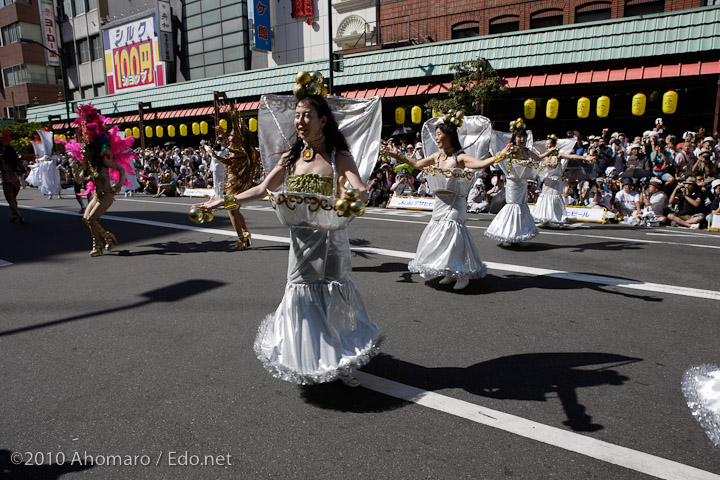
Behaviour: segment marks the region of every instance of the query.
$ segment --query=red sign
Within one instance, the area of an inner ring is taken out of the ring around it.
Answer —
[[[292,12],[291,14],[292,18],[306,17],[314,15],[314,9],[313,0],[292,0]]]
[[[155,85],[154,71],[155,63],[154,55],[153,40],[145,41],[113,49],[114,83],[114,91],[120,91],[126,88],[150,85]]]

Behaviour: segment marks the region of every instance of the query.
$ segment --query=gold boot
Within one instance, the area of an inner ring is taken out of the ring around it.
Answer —
[[[92,247],[93,247],[89,255],[92,257],[102,256],[103,252],[102,238],[97,228],[99,225],[97,222],[83,217],[83,222],[90,230],[93,242]]]
[[[252,239],[251,235],[247,230],[243,230],[241,236],[238,238],[238,242],[234,248],[234,250],[239,251],[245,250],[249,248],[252,244]]]
[[[96,223],[100,236],[105,240],[105,247],[104,245],[105,250],[112,250],[118,243],[117,239],[114,234],[111,233],[106,230],[98,222]]]

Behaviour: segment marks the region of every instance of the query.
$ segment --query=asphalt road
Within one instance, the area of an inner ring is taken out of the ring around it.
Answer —
[[[545,230],[524,249],[504,249],[482,234],[493,217],[471,214],[468,224],[490,273],[460,293],[407,272],[407,264],[430,213],[371,210],[348,227],[353,248],[353,277],[371,316],[387,335],[382,354],[363,369],[364,388],[350,389],[337,383],[303,388],[270,377],[254,356],[252,345],[260,319],[275,309],[283,295],[287,263],[287,232],[266,202],[242,208],[255,239],[251,250],[234,253],[230,222],[222,211],[210,225],[198,226],[188,221],[189,198],[119,197],[102,223],[121,241],[116,249],[100,258],[89,258],[90,238],[72,198],[50,200],[27,188],[18,196],[27,224],[0,223],[0,265],[0,478],[194,479],[199,478],[376,478],[569,479],[720,478],[720,454],[691,415],[679,386],[683,372],[695,364],[720,363],[720,233],[673,228],[649,229],[587,223],[562,230]],[[9,207],[0,201],[0,219],[10,218]]]

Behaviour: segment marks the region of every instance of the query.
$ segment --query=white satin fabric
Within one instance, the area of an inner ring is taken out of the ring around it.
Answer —
[[[527,203],[527,179],[508,175],[505,190],[506,204],[495,217],[484,234],[497,241],[515,243],[531,240],[536,237],[539,233]]]
[[[226,173],[226,168],[224,164],[218,159],[213,156],[210,163],[209,169],[213,176],[213,186],[214,196],[219,198],[223,197],[225,191]]]
[[[351,218],[338,216],[334,206],[334,198],[309,193],[277,192],[270,196],[281,223],[289,227],[291,240],[288,269],[288,279],[283,299],[276,311],[262,321],[254,346],[255,352],[265,367],[274,377],[300,384],[311,384],[335,380],[340,375],[365,364],[378,353],[383,336],[377,325],[370,320],[361,297],[351,278],[350,250],[346,227]]]
[[[568,222],[567,215],[567,211],[562,193],[565,186],[562,176],[564,170],[567,164],[567,160],[563,159],[557,161],[554,165],[544,162],[541,167],[539,176],[543,181],[542,191],[536,203],[533,215],[537,223],[545,223],[547,222],[560,224]]]
[[[26,183],[40,188],[41,194],[46,195],[59,195],[61,192],[61,181],[59,172],[57,166],[57,157],[44,157],[38,160],[38,166],[32,170],[26,179]]]
[[[441,169],[434,166],[423,170],[431,191],[438,192],[446,191],[450,193],[436,193],[432,216],[419,241],[415,257],[409,264],[409,271],[420,274],[423,278],[432,278],[440,276],[449,276],[455,279],[465,278],[472,279],[485,277],[487,267],[482,261],[477,247],[466,226],[467,195],[472,185],[473,173],[457,169]]]

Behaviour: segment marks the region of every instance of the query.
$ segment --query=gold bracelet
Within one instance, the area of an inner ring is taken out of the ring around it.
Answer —
[[[223,195],[224,208],[229,210],[239,208],[239,205],[234,195],[229,195],[225,194],[227,195]]]

